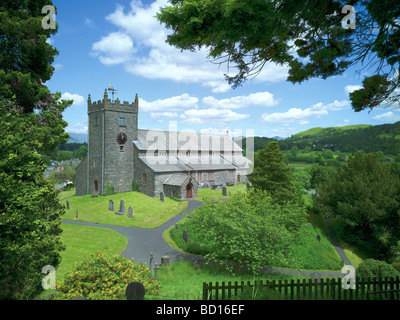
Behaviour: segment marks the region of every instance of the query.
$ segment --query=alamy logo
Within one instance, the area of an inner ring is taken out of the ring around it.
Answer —
[[[50,5],[47,5],[42,8],[42,13],[47,15],[42,19],[42,25],[43,29],[56,29],[56,22],[55,18],[56,14],[56,10],[54,6]]]
[[[342,14],[346,14],[346,15],[342,20],[342,27],[345,29],[355,29],[356,27],[356,11],[354,7],[350,5],[347,5],[342,8]]]
[[[345,265],[342,269],[341,273],[346,275],[342,278],[342,288],[346,290],[349,289],[355,289],[356,287],[356,282],[355,284],[356,276],[356,271],[354,266],[350,265]]]
[[[51,289],[56,289],[56,271],[54,267],[50,265],[47,265],[42,268],[42,273],[47,274],[42,280],[42,286],[44,290]]]

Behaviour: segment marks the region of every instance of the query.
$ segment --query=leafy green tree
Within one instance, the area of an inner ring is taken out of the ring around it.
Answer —
[[[328,149],[327,149],[323,151],[322,155],[325,159],[329,160],[327,159],[332,159],[334,158],[334,154],[332,150]]]
[[[334,167],[330,166],[318,165],[313,165],[310,170],[310,188],[315,189],[318,185],[326,182],[333,178],[337,171]]]
[[[399,95],[395,90],[400,84],[399,70],[400,26],[398,20],[400,9],[399,0],[354,0],[350,1],[328,0],[321,1],[313,0],[303,1],[291,0],[275,1],[255,0],[251,1],[235,0],[170,0],[170,5],[163,8],[157,16],[158,20],[173,32],[167,38],[168,43],[181,49],[194,51],[205,47],[209,52],[209,58],[220,64],[227,63],[229,73],[232,67],[237,70],[233,76],[225,75],[228,82],[235,87],[242,85],[244,81],[257,75],[269,62],[289,66],[288,82],[299,83],[316,77],[324,79],[342,74],[352,66],[376,64],[376,68],[374,74],[364,79],[362,88],[350,94],[353,110],[358,111],[374,107],[385,101],[390,104],[398,102]],[[341,9],[346,5],[354,6],[356,13],[356,28],[343,27],[342,23],[347,13],[343,14]]]
[[[347,163],[339,173],[324,183],[318,184],[316,188],[318,196],[314,198],[314,203],[321,212],[339,221],[345,228],[344,234],[351,236],[356,244],[371,252],[375,258],[389,260],[398,250],[398,242],[400,238],[400,178],[391,172],[390,166],[379,162],[375,154],[367,154],[361,151],[350,157]]]
[[[186,223],[191,235],[198,234],[196,244],[198,252],[207,252],[206,256],[212,259],[225,260],[233,262],[235,266],[240,268],[247,266],[257,272],[259,268],[290,263],[294,261],[294,257],[290,250],[291,245],[298,240],[301,225],[306,222],[306,215],[302,206],[291,203],[280,205],[272,204],[269,195],[264,191],[253,191],[245,193],[238,193],[232,196],[229,201],[223,201],[216,204],[210,202],[197,209],[195,215]]]
[[[54,70],[51,64],[57,51],[46,41],[57,29],[44,29],[41,24],[44,17],[41,11],[44,5],[52,5],[50,0],[9,0],[0,2],[0,185],[0,299],[17,299],[32,298],[41,290],[42,268],[47,265],[57,268],[61,260],[60,252],[64,247],[60,240],[61,228],[61,218],[65,208],[59,203],[57,194],[52,183],[44,178],[45,163],[41,154],[48,154],[54,151],[56,146],[66,142],[69,136],[64,130],[67,124],[62,118],[62,113],[73,101],[60,101],[61,93],[52,94],[44,84],[51,76]]]
[[[273,141],[268,144],[266,148],[259,151],[256,155],[254,161],[254,171],[249,175],[249,179],[254,189],[267,191],[267,192],[272,198],[274,202],[282,204],[282,203],[296,199],[298,196],[297,194],[293,175],[290,169],[284,162],[283,152],[280,149],[277,141]]]

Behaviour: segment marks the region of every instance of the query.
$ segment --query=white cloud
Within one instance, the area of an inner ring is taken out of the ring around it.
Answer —
[[[85,16],[84,22],[84,26],[86,26],[93,29],[97,29],[96,25],[95,25],[94,21],[86,17]]]
[[[134,48],[132,39],[126,34],[119,32],[115,32],[101,38],[101,40],[97,42],[92,45],[92,55],[98,57],[101,63],[108,65],[114,65],[118,64],[125,63],[131,60],[136,49]]]
[[[69,123],[65,130],[66,132],[79,133],[85,133],[85,135],[88,131],[87,121],[86,123],[81,123],[77,122],[79,123]]]
[[[265,92],[260,92],[256,93],[253,93],[247,96],[238,96],[219,100],[211,96],[206,97],[202,99],[203,103],[213,108],[224,109],[233,109],[244,108],[250,106],[270,107],[279,104],[278,100],[274,99],[273,93]]]
[[[348,108],[349,104],[348,100],[339,101],[335,100],[334,102],[328,104],[320,103],[315,104],[310,107],[305,109],[295,108],[290,108],[288,111],[280,113],[279,112],[268,114],[270,113],[264,113],[262,116],[262,121],[269,123],[281,123],[281,124],[294,122],[303,125],[310,123],[309,118],[319,118],[330,113],[327,111],[337,111],[342,110]]]
[[[162,113],[170,113],[182,111],[194,108],[197,108],[198,98],[190,96],[190,95],[186,93],[179,96],[175,96],[170,98],[163,99],[159,99],[151,102],[149,102],[143,99],[139,99],[139,106],[140,110],[145,112]]]
[[[390,111],[383,114],[374,116],[372,119],[377,121],[384,122],[391,122],[400,121],[400,115],[394,113]]]
[[[225,81],[226,66],[210,63],[207,59],[208,50],[202,49],[195,52],[183,51],[169,45],[164,41],[171,32],[155,18],[160,8],[168,4],[168,0],[156,0],[148,6],[143,6],[141,1],[133,0],[128,10],[117,4],[115,11],[105,18],[120,30],[106,36],[93,45],[93,54],[99,58],[100,62],[107,65],[122,64],[127,72],[150,79],[157,79],[170,80],[182,83],[196,83],[211,88],[214,93],[228,92],[231,86]],[[257,78],[257,82],[271,82],[282,81],[286,79],[288,69],[274,64],[267,64]],[[133,42],[135,43],[136,54],[132,56]]]
[[[247,114],[240,114],[228,109],[215,109],[209,108],[211,109],[203,109],[199,110],[195,109],[185,111],[181,116],[182,122],[183,124],[200,125],[206,124],[221,125],[225,125],[235,121],[242,120],[251,116]]]
[[[80,106],[84,105],[85,104],[85,100],[83,96],[76,94],[72,94],[68,92],[62,93],[61,100],[74,100],[73,105]]]
[[[172,112],[151,112],[151,117],[156,118],[176,118],[178,117],[178,113]]]
[[[345,86],[344,90],[345,88],[345,90],[348,94],[356,90],[358,90],[362,88],[364,88],[360,85],[348,85],[346,86]]]

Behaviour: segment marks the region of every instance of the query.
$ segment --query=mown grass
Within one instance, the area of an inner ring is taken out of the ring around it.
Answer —
[[[130,227],[147,228],[157,228],[179,213],[187,207],[187,201],[177,201],[166,197],[162,203],[159,199],[150,197],[138,192],[128,192],[107,196],[103,196],[91,197],[91,195],[79,196],[75,196],[68,199],[70,206],[70,210],[66,210],[66,214],[63,217],[63,219],[89,222],[110,225],[117,225]],[[132,207],[134,218],[128,218],[127,214],[123,215],[114,214],[119,210],[121,198],[124,200],[125,211],[127,212],[129,207]],[[109,200],[113,200],[114,204],[114,211],[109,211]],[[78,211],[78,219],[76,219],[76,211]]]
[[[196,270],[194,266],[194,262],[185,260],[179,260],[168,266],[164,266],[159,269],[157,273],[161,284],[160,293],[159,297],[148,297],[155,299],[157,298],[171,300],[195,300],[202,299],[202,288],[203,282],[214,282],[243,281],[247,282],[248,281],[261,280],[298,279],[294,276],[275,274],[261,274],[256,276],[250,272],[241,272],[233,274],[229,273],[223,266],[219,266],[212,264],[203,264]]]
[[[227,197],[224,197],[222,193],[222,189],[219,189],[213,190],[210,188],[198,189],[198,194],[195,200],[201,201],[201,202],[209,200],[210,201],[214,201],[219,200],[224,198],[228,198],[233,194],[237,192],[244,191],[242,192],[246,191],[246,185],[244,184],[238,184],[234,186],[230,186],[226,187],[227,189]]]

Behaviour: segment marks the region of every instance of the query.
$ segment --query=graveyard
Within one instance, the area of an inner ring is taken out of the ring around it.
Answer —
[[[298,263],[294,265],[274,265],[270,267],[284,272],[263,273],[256,275],[250,271],[230,272],[222,266],[218,266],[186,260],[171,261],[169,265],[160,267],[160,261],[153,261],[149,260],[146,264],[155,272],[160,282],[160,289],[157,295],[147,295],[145,299],[166,299],[170,300],[183,299],[187,300],[196,299],[202,299],[202,282],[229,281],[250,281],[266,279],[280,281],[289,281],[304,278],[294,274],[290,274],[290,270],[303,270],[313,272],[340,272],[343,263],[331,243],[326,224],[321,217],[310,215],[308,221],[302,228],[306,231],[298,243],[291,248],[292,252],[296,255]],[[137,228],[155,229],[177,215],[188,205],[188,201],[176,201],[167,197],[161,198],[151,198],[137,192],[131,192],[106,196],[71,196],[71,192],[67,191],[59,196],[61,202],[66,205],[66,213],[63,220]],[[63,260],[57,271],[58,281],[62,281],[74,266],[99,251],[109,254],[119,255],[126,249],[128,242],[126,237],[116,231],[100,227],[75,225],[64,222],[62,239],[67,248],[62,254]],[[197,211],[187,213],[178,223],[173,224],[162,233],[163,240],[172,248],[185,254],[196,254],[200,256],[207,252],[196,252],[188,244],[201,243],[201,234],[197,235],[188,222]],[[232,196],[239,192],[246,192],[246,184],[240,184],[235,186],[215,189],[208,188],[200,189],[196,200],[217,205],[218,201],[228,200]],[[361,258],[348,250],[347,252],[352,254],[351,258],[355,261]],[[46,290],[44,295],[55,291]],[[153,267],[155,262],[158,264],[158,268]]]

